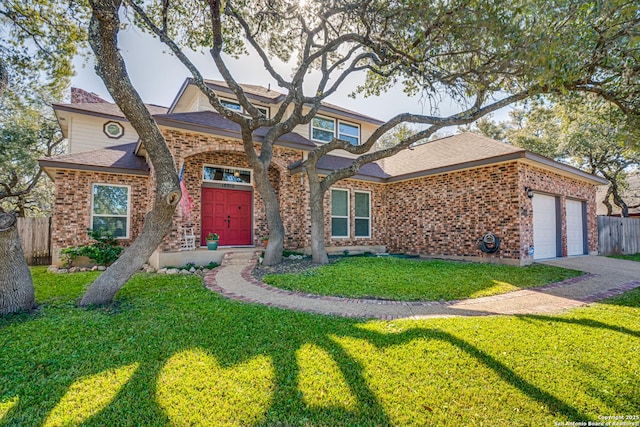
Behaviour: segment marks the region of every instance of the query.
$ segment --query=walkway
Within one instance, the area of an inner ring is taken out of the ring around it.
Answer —
[[[207,288],[231,299],[281,308],[336,316],[385,319],[492,315],[554,313],[610,297],[640,286],[640,263],[595,256],[568,258],[546,261],[545,264],[577,269],[588,272],[589,274],[550,285],[493,296],[467,300],[443,302],[406,302],[345,298],[311,295],[274,288],[255,279],[251,273],[257,261],[259,252],[225,253],[222,265],[205,276],[204,280]]]

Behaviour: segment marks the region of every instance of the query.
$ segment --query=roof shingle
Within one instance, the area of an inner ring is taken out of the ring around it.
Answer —
[[[393,156],[383,159],[378,162],[382,169],[391,176],[397,176],[462,164],[525,151],[524,149],[516,147],[470,132],[466,132],[424,143],[401,151]]]
[[[134,154],[137,143],[129,143],[95,150],[62,155],[54,157],[47,157],[39,159],[39,162],[42,167],[59,167],[89,169],[97,169],[111,172],[115,172],[119,171],[125,173],[142,174],[147,175],[149,169],[145,159]]]

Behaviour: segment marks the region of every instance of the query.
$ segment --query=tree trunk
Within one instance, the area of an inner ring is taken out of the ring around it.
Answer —
[[[112,301],[116,293],[147,260],[171,228],[172,216],[181,197],[178,177],[173,157],[166,144],[164,137],[130,81],[124,63],[117,46],[117,36],[119,25],[118,11],[120,7],[120,0],[90,0],[92,11],[92,17],[89,29],[89,40],[96,57],[96,70],[116,102],[136,131],[140,139],[144,144],[152,164],[156,180],[155,201],[153,208],[146,216],[142,231],[130,247],[126,249],[116,262],[109,267],[89,288],[80,302],[80,306],[108,304]]]
[[[266,249],[263,264],[266,265],[274,265],[282,262],[282,256],[284,241],[284,229],[278,197],[269,180],[268,173],[268,167],[262,165],[254,168],[256,187],[263,199],[269,234],[269,244]]]
[[[35,305],[34,290],[31,274],[26,262],[17,230],[15,216],[9,213],[0,214],[0,315],[33,309]]]
[[[328,264],[328,257],[325,244],[325,229],[324,208],[323,204],[324,194],[319,183],[310,179],[310,193],[311,227],[311,238],[312,260],[313,264]]]
[[[153,252],[159,245],[164,237],[170,230],[175,206],[168,206],[164,203],[156,204],[153,210],[148,213],[145,219],[143,230],[139,236],[105,272],[95,280],[86,292],[80,303],[81,306],[100,305],[111,303],[117,292],[140,268],[149,258]]]

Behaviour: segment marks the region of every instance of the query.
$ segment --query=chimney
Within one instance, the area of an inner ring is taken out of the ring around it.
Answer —
[[[96,94],[84,90],[79,88],[71,87],[71,103],[108,103],[108,102]]]

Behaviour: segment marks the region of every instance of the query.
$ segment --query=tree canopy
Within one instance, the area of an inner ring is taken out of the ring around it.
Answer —
[[[640,166],[640,150],[638,146],[637,131],[629,117],[615,105],[593,94],[573,94],[569,96],[544,97],[532,101],[511,111],[509,121],[497,123],[490,120],[480,121],[470,129],[487,136],[496,138],[539,154],[565,162],[589,172],[606,178],[611,183],[604,201],[610,215],[612,212],[612,202],[621,209],[623,216],[627,216],[629,208],[638,207],[628,205],[623,196],[629,173],[635,172]]]

